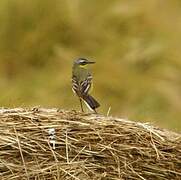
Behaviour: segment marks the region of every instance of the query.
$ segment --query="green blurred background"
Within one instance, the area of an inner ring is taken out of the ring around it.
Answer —
[[[116,0],[112,1],[108,0],[93,0],[89,1],[81,0],[33,0],[29,1],[21,0],[0,0],[0,94],[1,92],[0,105],[3,107],[9,107],[26,106],[30,107],[40,105],[46,107],[57,107],[67,109],[79,109],[79,102],[73,94],[71,90],[71,75],[72,61],[78,57],[85,57],[95,60],[96,64],[92,68],[94,79],[94,89],[93,94],[101,104],[99,112],[106,114],[111,106],[110,115],[146,122],[152,122],[157,125],[178,131],[181,130],[181,30],[181,4],[180,0],[150,0],[152,1],[140,0],[135,1],[129,0]]]

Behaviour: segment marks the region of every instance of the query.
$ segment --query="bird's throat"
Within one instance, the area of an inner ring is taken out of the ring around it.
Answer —
[[[85,65],[79,65],[80,69],[81,68],[87,69],[87,64]]]

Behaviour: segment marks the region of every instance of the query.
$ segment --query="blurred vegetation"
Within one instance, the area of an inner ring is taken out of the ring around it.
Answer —
[[[101,105],[100,112],[106,114],[110,106],[111,108],[110,115],[125,117],[134,120],[141,120],[147,122],[152,121],[161,126],[176,130],[181,130],[181,45],[181,4],[179,0],[156,0],[148,1],[140,0],[136,1],[122,0],[116,0],[112,1],[104,0],[100,1],[68,0],[34,0],[30,1],[18,0],[0,0],[0,91],[1,95],[0,102],[1,106],[7,107],[26,106],[34,106],[39,105],[47,107],[58,107],[68,109],[79,109],[79,102],[76,97],[72,94],[71,87],[71,73],[72,61],[78,57],[85,57],[93,59],[97,62],[92,68],[94,79],[94,88],[93,95],[100,101]]]

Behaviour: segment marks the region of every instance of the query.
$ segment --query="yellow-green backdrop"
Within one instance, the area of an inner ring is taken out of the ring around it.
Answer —
[[[179,0],[153,0],[149,1],[143,0],[134,1],[128,0],[93,0],[89,1],[81,0],[0,0],[0,106],[4,107],[31,106],[57,107],[67,109],[79,109],[79,102],[75,96],[71,93],[71,73],[72,61],[79,57],[85,57],[95,60],[96,64],[91,68],[94,76],[94,89],[93,94],[101,104],[99,112],[105,114],[110,110],[110,115],[147,122],[152,122],[157,125],[179,131],[181,130],[181,28],[181,4]]]

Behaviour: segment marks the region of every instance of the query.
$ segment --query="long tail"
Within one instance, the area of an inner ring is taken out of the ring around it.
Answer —
[[[94,110],[100,106],[100,105],[92,96],[87,94],[88,95],[84,95],[83,98],[83,99],[90,108],[96,112],[96,110]]]

